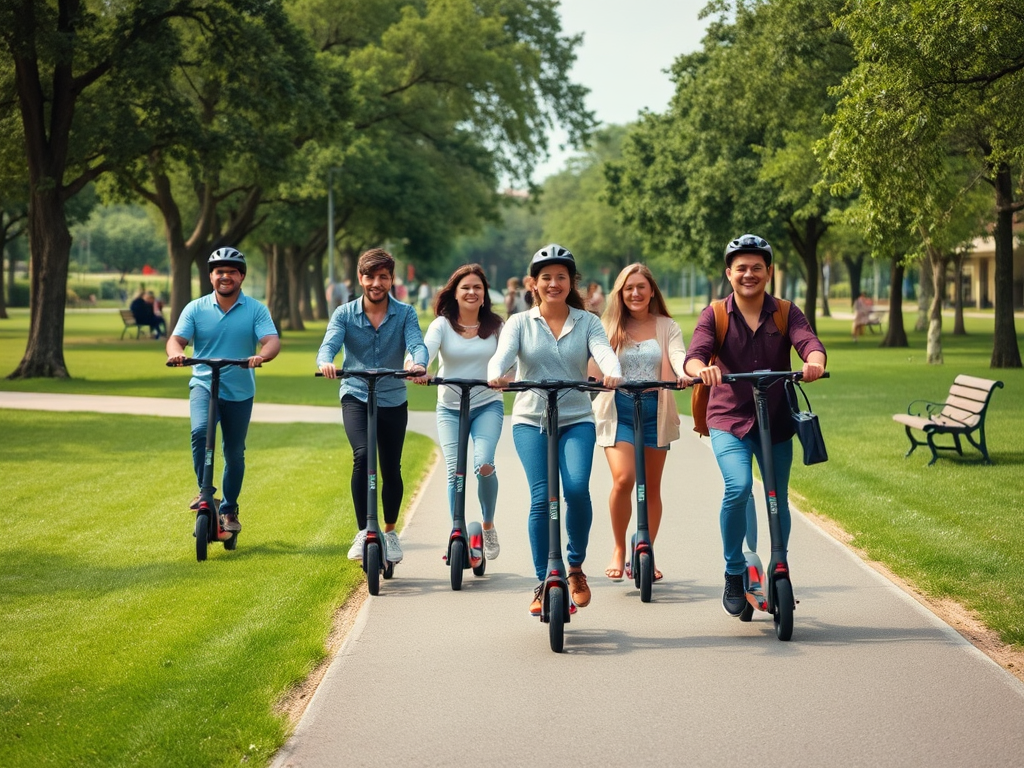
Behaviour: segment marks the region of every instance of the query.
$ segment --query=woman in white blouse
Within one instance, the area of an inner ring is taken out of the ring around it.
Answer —
[[[435,297],[435,317],[423,337],[431,361],[440,356],[440,377],[487,380],[487,363],[496,351],[502,320],[493,310],[488,292],[488,284],[482,267],[475,263],[458,268]],[[487,560],[496,560],[500,549],[494,518],[498,488],[498,481],[494,464],[496,445],[502,430],[504,410],[502,393],[483,386],[471,389],[470,434],[473,441],[473,461],[483,522],[484,552]],[[460,393],[457,388],[438,386],[437,423],[439,441],[446,461],[450,510],[454,514],[457,451],[458,443]],[[417,383],[426,383],[427,377],[412,380]]]
[[[636,381],[675,380],[681,387],[686,385],[683,367],[685,351],[681,329],[669,314],[663,297],[650,270],[644,264],[631,264],[621,271],[614,284],[603,319],[603,325],[622,367],[624,379]],[[597,427],[597,444],[604,447],[613,480],[609,503],[614,541],[613,555],[605,573],[613,581],[622,581],[626,554],[625,538],[631,516],[633,489],[636,481],[635,466],[632,399],[621,393],[606,392],[598,395],[593,404]],[[670,442],[679,438],[679,417],[672,391],[661,389],[643,394],[646,489],[650,537],[653,544],[662,518],[661,480]],[[660,571],[655,571],[655,581],[662,578]]]
[[[504,385],[503,373],[516,361],[520,380],[556,380],[577,382],[586,380],[588,358],[593,356],[603,375],[604,384],[612,388],[621,382],[621,368],[598,318],[586,311],[575,283],[576,267],[572,252],[554,243],[535,253],[529,272],[535,280],[534,294],[537,302],[530,311],[517,313],[508,320],[499,339],[497,352],[488,365],[488,378],[493,387]],[[564,517],[567,537],[568,580],[571,599],[579,608],[588,605],[592,597],[583,568],[593,516],[589,485],[595,441],[594,418],[587,393],[567,389],[559,398],[559,468],[566,505]],[[536,576],[539,581],[529,610],[536,616],[542,611],[540,598],[548,557],[547,437],[543,431],[546,398],[529,391],[517,393],[512,415],[514,443],[530,484],[531,506],[528,526]]]

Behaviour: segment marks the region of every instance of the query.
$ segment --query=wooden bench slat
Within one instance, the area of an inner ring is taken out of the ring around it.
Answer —
[[[984,403],[988,398],[991,390],[983,390],[975,388],[970,388],[957,385],[953,385],[950,389],[950,395],[969,399],[979,403]]]
[[[984,409],[984,402],[975,401],[953,396],[946,399],[945,408],[951,408],[973,414],[980,414]]]
[[[1002,382],[995,380],[991,380],[962,374],[956,377],[954,384],[971,387],[984,390],[986,392],[990,392],[996,387],[1003,387]]]

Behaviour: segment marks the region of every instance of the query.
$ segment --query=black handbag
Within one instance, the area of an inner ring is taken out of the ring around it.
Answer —
[[[803,446],[803,464],[810,465],[825,462],[829,460],[817,414],[812,412],[808,398],[798,382],[785,381],[787,399],[791,409],[791,415],[794,431]],[[802,395],[807,406],[807,411],[799,411],[799,401],[795,390],[799,390]]]

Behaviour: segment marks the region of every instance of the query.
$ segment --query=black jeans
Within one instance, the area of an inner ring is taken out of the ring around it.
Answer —
[[[377,408],[378,486],[385,524],[393,525],[397,522],[404,493],[404,486],[401,471],[401,460],[408,419],[408,407],[406,402],[399,406]],[[353,450],[353,472],[351,480],[351,492],[359,530],[365,529],[367,516],[367,405],[350,394],[342,397],[342,414],[345,431]]]

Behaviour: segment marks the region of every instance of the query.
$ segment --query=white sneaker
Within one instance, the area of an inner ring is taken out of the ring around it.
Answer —
[[[385,545],[386,549],[386,558],[388,562],[397,564],[402,561],[404,554],[402,550],[397,532],[391,531],[384,534]]]
[[[486,560],[491,561],[496,560],[500,553],[500,547],[496,529],[483,529],[483,534],[484,552]]]
[[[348,560],[361,561],[363,558],[364,545],[366,540],[366,532],[365,529],[358,532],[352,544],[348,553]]]

